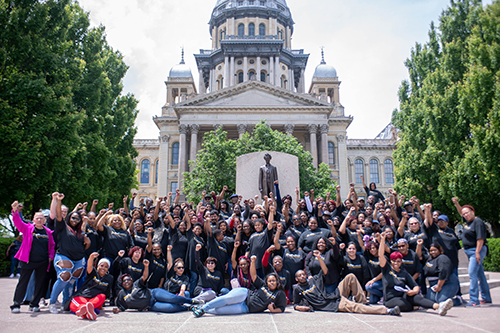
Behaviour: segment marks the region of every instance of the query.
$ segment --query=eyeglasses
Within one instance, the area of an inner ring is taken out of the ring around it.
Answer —
[[[300,220],[299,218],[293,218],[293,221]]]
[[[134,280],[130,279],[124,279],[123,282],[131,282]]]
[[[184,267],[182,266],[179,266],[175,268],[179,269],[184,269]]]
[[[407,246],[405,245],[399,245],[396,247],[400,248],[404,248]]]

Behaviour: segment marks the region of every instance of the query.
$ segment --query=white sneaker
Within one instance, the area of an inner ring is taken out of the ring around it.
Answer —
[[[15,275],[14,274],[10,274],[9,277],[10,278],[14,278]]]
[[[449,310],[453,307],[453,302],[451,298],[439,303],[438,314],[441,316],[445,316]]]
[[[58,314],[59,313],[59,309],[58,311],[56,304],[49,304],[49,312],[54,314]]]
[[[20,277],[20,273],[17,273],[16,276],[17,277],[19,278]]]

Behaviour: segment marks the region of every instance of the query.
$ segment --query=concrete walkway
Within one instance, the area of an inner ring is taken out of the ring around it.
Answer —
[[[403,313],[401,317],[320,312],[308,313],[298,313],[289,306],[284,314],[272,315],[268,313],[231,316],[216,316],[206,315],[201,318],[195,318],[191,313],[165,314],[150,312],[127,312],[114,315],[110,308],[105,308],[95,323],[80,319],[70,313],[50,314],[47,307],[42,307],[40,313],[30,313],[27,306],[21,306],[21,314],[12,314],[9,307],[11,303],[17,279],[0,278],[0,332],[48,332],[52,333],[63,332],[107,333],[112,332],[216,332],[220,333],[229,332],[257,332],[261,333],[268,332],[360,332],[428,332],[500,332],[500,302],[500,288],[491,289],[494,304],[486,307],[474,308],[456,307],[451,309],[446,317],[441,317],[434,312],[421,310],[409,313]],[[500,279],[500,273],[489,273],[492,278]]]

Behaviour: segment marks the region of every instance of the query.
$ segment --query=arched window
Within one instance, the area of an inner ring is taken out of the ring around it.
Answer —
[[[159,164],[159,160],[157,160],[155,164],[155,184],[159,183],[158,182],[158,174]]]
[[[379,168],[378,161],[375,159],[371,159],[369,163],[370,173],[370,182],[373,182],[377,184],[379,183]]]
[[[364,164],[362,160],[360,159],[356,159],[355,162],[355,183],[360,184],[362,183],[361,176],[364,176]]]
[[[260,74],[260,79],[262,82],[266,82],[266,73],[262,71]]]
[[[254,23],[250,23],[248,27],[248,31],[249,31],[248,35],[251,36],[255,36],[255,25]]]
[[[249,75],[249,80],[253,80],[251,79],[256,75],[254,71],[252,70],[250,71],[249,72],[248,77]]]
[[[172,147],[172,165],[178,165],[179,163],[179,142],[175,142]]]
[[[331,165],[335,165],[335,157],[334,144],[332,142],[328,142],[328,164]]]
[[[143,184],[147,184],[149,183],[150,167],[150,161],[146,159],[141,162],[141,183]]]
[[[385,177],[385,182],[389,184],[394,184],[393,162],[391,159],[387,159],[384,161]]]
[[[278,32],[278,39],[281,39],[279,40],[283,39],[283,33],[280,29]]]
[[[244,74],[243,72],[239,72],[238,75],[238,83],[242,83],[244,79]]]
[[[266,29],[265,24],[261,23],[259,26],[259,35],[261,36],[265,36],[266,34]]]
[[[244,36],[244,32],[245,28],[244,29],[244,24],[239,24],[238,27],[238,36]]]

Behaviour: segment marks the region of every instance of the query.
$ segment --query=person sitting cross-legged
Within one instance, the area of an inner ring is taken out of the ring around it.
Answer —
[[[311,278],[307,279],[306,273],[302,270],[297,271],[296,276],[296,280],[299,284],[294,285],[294,291],[293,298],[295,303],[294,310],[301,311],[307,312],[316,310],[321,311],[360,313],[362,314],[399,315],[400,311],[399,307],[387,308],[383,306],[370,306],[366,305],[367,301],[361,285],[354,274],[348,274],[340,283],[333,293],[326,292],[324,281],[324,277],[328,274],[328,269],[321,257],[319,252],[312,253],[320,263],[322,270]],[[352,294],[353,301],[347,299]]]

